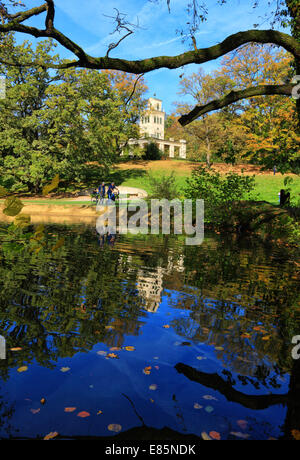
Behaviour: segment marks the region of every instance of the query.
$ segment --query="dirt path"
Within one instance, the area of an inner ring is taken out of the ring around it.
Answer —
[[[189,173],[194,169],[200,166],[205,166],[205,163],[192,162],[186,161],[180,160],[182,161],[168,159],[168,160],[151,161],[137,160],[133,162],[120,163],[117,168],[122,170],[129,169],[143,169],[149,171],[165,170],[167,172],[175,171],[176,173],[185,175]],[[234,165],[230,165],[223,163],[213,163],[213,168],[217,171],[221,173],[227,173],[230,171],[241,174],[244,169],[244,173],[248,175],[273,175],[273,170],[262,171],[259,166],[255,165],[244,164]],[[287,174],[292,176],[295,174]]]

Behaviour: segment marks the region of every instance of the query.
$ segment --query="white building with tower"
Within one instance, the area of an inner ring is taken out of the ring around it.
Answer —
[[[178,158],[186,159],[186,141],[182,139],[178,142],[173,139],[174,138],[165,139],[165,113],[162,106],[162,100],[158,99],[155,97],[150,97],[148,100],[146,109],[141,117],[139,121],[140,135],[140,139],[130,139],[128,143],[129,148],[134,146],[138,146],[144,148],[146,144],[153,142],[157,144],[160,150],[171,158],[179,157]]]

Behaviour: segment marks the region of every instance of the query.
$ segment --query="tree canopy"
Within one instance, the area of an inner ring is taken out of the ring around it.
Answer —
[[[196,42],[194,34],[201,22],[205,21],[209,11],[209,2],[200,3],[198,0],[186,1],[186,6],[190,19],[187,24],[183,24],[178,27],[182,34],[184,29],[188,29],[189,36],[193,44],[193,49],[175,56],[154,56],[144,59],[129,60],[110,56],[110,52],[118,47],[119,43],[134,31],[134,26],[126,21],[126,17],[117,11],[115,19],[116,29],[123,34],[118,43],[109,47],[105,56],[94,57],[87,53],[84,49],[55,27],[55,0],[47,0],[43,5],[28,9],[24,8],[13,0],[0,1],[0,9],[2,21],[0,25],[0,33],[19,32],[38,38],[51,38],[75,55],[73,60],[56,63],[43,62],[38,58],[30,62],[22,63],[28,66],[40,66],[59,69],[82,68],[102,70],[106,69],[115,70],[141,75],[162,68],[175,69],[192,63],[201,64],[221,57],[249,43],[272,44],[283,48],[294,57],[295,74],[300,75],[300,17],[299,0],[282,0],[276,1],[274,10],[270,9],[268,13],[273,27],[265,30],[251,29],[232,34],[219,43],[207,48],[200,48]],[[180,124],[186,125],[200,116],[212,111],[220,109],[240,100],[263,95],[274,95],[289,96],[296,94],[298,115],[300,120],[300,99],[298,95],[297,81],[292,80],[288,82],[279,84],[255,84],[240,90],[233,90],[219,98],[197,106],[191,111],[180,118]],[[27,24],[27,20],[35,16],[40,16],[46,14],[45,25],[42,29]],[[291,33],[285,33],[274,28],[278,22],[283,26],[290,28]],[[10,57],[3,55],[0,60],[9,65],[18,65],[11,61]],[[172,9],[172,0],[165,0],[170,10]],[[220,0],[219,3],[223,4],[231,0]],[[259,2],[253,0],[253,7]],[[155,3],[159,3],[159,0],[151,0]]]

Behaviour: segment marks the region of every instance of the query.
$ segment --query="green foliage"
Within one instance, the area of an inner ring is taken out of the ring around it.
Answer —
[[[205,220],[216,225],[226,225],[230,211],[235,201],[247,198],[254,189],[255,185],[255,176],[251,176],[239,175],[231,172],[223,175],[209,168],[200,167],[192,171],[192,177],[187,179],[184,191],[186,198],[195,200],[198,199],[203,199],[205,203]]]
[[[172,200],[179,197],[179,190],[176,184],[176,179],[173,171],[170,175],[166,175],[155,177],[149,174],[149,182],[151,189],[150,198],[157,199],[165,199]]]
[[[59,174],[61,181],[61,186],[70,184],[79,185],[87,179],[92,164],[96,164],[107,172],[120,153],[122,144],[132,137],[137,137],[137,120],[144,103],[142,97],[145,86],[138,87],[133,97],[128,101],[129,94],[132,90],[132,79],[122,73],[71,69],[55,73],[44,68],[26,67],[10,67],[0,64],[0,73],[6,77],[6,98],[0,100],[0,184],[12,192],[21,192],[40,193],[45,185]],[[53,55],[54,47],[52,40],[40,41],[34,50],[28,42],[16,46],[14,39],[10,36],[7,45],[13,44],[10,59],[23,62],[39,60],[54,64],[59,62],[58,56]],[[0,54],[5,52],[0,46]]]
[[[162,157],[162,153],[159,148],[157,144],[153,142],[151,142],[145,146],[144,153],[144,159],[150,161],[160,160]]]

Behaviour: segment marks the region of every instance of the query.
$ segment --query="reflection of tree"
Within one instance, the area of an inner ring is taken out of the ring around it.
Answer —
[[[80,351],[90,350],[95,344],[101,341],[110,345],[121,345],[126,334],[138,335],[141,324],[140,318],[146,315],[141,308],[142,302],[136,289],[136,278],[137,268],[133,270],[126,254],[120,254],[109,249],[100,252],[96,243],[91,245],[91,231],[80,228],[81,234],[68,231],[70,238],[66,237],[65,245],[58,251],[54,253],[49,250],[38,254],[26,252],[15,257],[7,257],[0,261],[1,294],[0,303],[0,333],[6,338],[8,354],[5,366],[2,362],[0,367],[3,378],[7,373],[9,368],[34,360],[43,365],[51,368],[58,357],[69,357]],[[18,346],[23,349],[17,353],[9,352],[9,348]],[[53,231],[57,235],[58,229],[54,227]],[[83,253],[82,244],[87,250]],[[124,276],[129,271],[131,276]]]
[[[256,410],[263,410],[273,405],[280,404],[287,406],[287,412],[285,421],[283,438],[292,439],[292,430],[300,430],[300,404],[299,400],[300,380],[300,360],[294,362],[292,370],[289,389],[288,393],[282,394],[249,395],[234,389],[232,383],[224,380],[216,373],[211,374],[202,372],[182,363],[178,363],[175,367],[178,372],[183,374],[189,379],[207,387],[218,391],[225,396],[228,401],[234,402],[240,404],[244,407]]]

